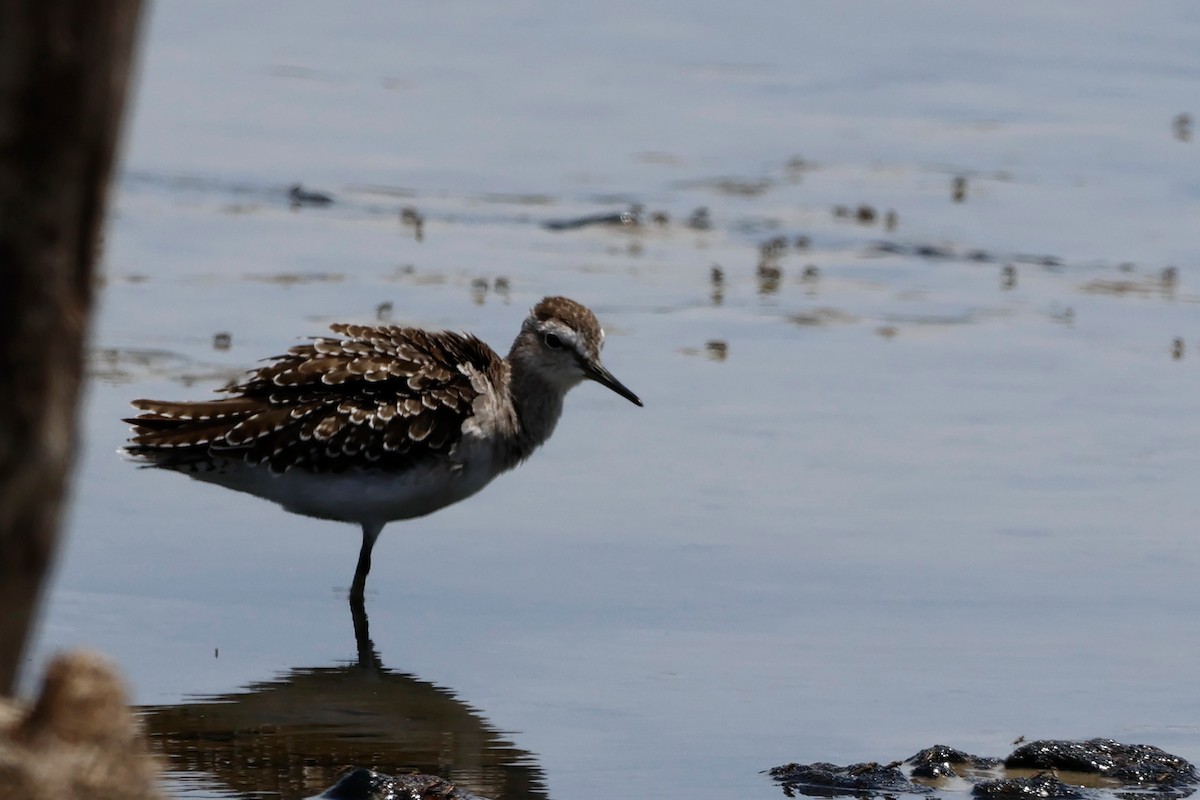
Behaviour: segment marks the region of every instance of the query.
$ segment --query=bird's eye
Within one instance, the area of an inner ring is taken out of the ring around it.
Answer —
[[[564,345],[561,339],[557,334],[551,333],[547,333],[544,337],[544,342],[547,347],[551,349],[559,349]]]

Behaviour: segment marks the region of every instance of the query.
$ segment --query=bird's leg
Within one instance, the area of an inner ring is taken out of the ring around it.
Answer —
[[[351,596],[350,603],[358,656],[358,666],[363,669],[370,670],[377,673],[381,671],[383,667],[381,659],[371,639],[369,629],[369,623],[364,603],[361,597],[357,598]]]
[[[363,537],[355,575],[352,584],[350,594],[351,604],[364,604],[364,593],[366,579],[371,567],[371,553],[377,539],[383,527],[383,523],[375,522],[363,522],[362,527]]]

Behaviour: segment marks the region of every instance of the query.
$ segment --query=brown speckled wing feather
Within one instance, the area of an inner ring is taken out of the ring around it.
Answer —
[[[323,337],[294,348],[251,373],[242,383],[224,389],[230,398],[203,402],[134,401],[133,405],[144,412],[130,421],[135,427],[128,451],[163,466],[194,464],[216,457],[240,457],[254,463],[268,463],[277,472],[293,467],[315,472],[338,472],[357,465],[399,470],[448,452],[460,436],[463,422],[472,415],[476,391],[469,376],[473,371],[494,378],[505,364],[485,343],[469,335],[389,326],[380,327],[340,324],[330,327],[344,338]]]

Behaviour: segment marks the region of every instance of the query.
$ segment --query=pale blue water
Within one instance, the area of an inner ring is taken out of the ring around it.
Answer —
[[[116,455],[132,397],[194,398],[335,320],[370,320],[386,300],[397,322],[472,330],[502,350],[541,295],[565,293],[594,307],[608,330],[607,365],[647,403],[641,410],[593,385],[574,391],[557,434],[531,461],[469,502],[414,523],[390,525],[377,549],[367,605],[383,665],[448,690],[540,770],[549,797],[778,795],[759,770],[787,761],[894,760],[935,742],[1002,756],[1013,738],[1110,736],[1200,758],[1196,498],[1200,340],[1197,307],[1198,142],[1175,138],[1171,120],[1195,107],[1200,11],[1180,3],[839,4],[358,4],[161,2],[153,10],[108,247],[95,346],[121,353],[96,359],[70,532],[30,672],[54,650],[86,643],[118,660],[140,704],[170,706],[354,659],[356,645],[344,601],[358,544],[353,528],[286,515],[262,501],[131,466]],[[540,222],[623,208],[631,200],[672,214],[670,227],[552,233]],[[778,292],[759,294],[757,244],[775,234],[811,236],[809,252],[788,251]],[[225,780],[201,770],[175,774],[172,789],[191,797],[223,797]],[[897,211],[896,232],[833,218],[833,205]],[[295,181],[336,195],[330,208],[289,210],[283,194]],[[955,259],[869,254],[881,240],[952,248]],[[471,280],[508,277],[512,294],[473,301]],[[423,242],[398,222],[404,204],[426,215]],[[681,223],[699,205],[711,209],[714,230],[696,233]],[[754,197],[714,189],[725,178],[766,186]],[[725,269],[723,303],[710,302],[712,264]],[[953,176],[968,176],[967,201],[950,200]],[[724,362],[703,356],[709,339],[728,343]],[[1016,288],[1002,289],[1001,265],[1017,263]],[[1062,266],[1035,266],[1022,256],[1054,256]],[[975,248],[996,256],[984,264],[960,257]],[[211,348],[218,331],[232,334],[228,352]],[[1165,266],[1179,268],[1173,289],[1159,280]]]

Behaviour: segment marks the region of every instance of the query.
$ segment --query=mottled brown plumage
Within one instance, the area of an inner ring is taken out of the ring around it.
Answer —
[[[506,382],[509,366],[487,345],[473,336],[451,332],[431,332],[414,328],[334,324],[331,329],[345,338],[321,338],[296,347],[250,374],[243,382],[220,390],[234,397],[206,402],[133,401],[144,413],[129,421],[135,426],[128,452],[170,466],[182,466],[217,457],[239,458],[253,464],[267,464],[275,473],[297,468],[317,473],[340,472],[355,466],[404,471],[427,459],[446,455],[456,440],[478,394],[469,376],[476,372],[495,384]]]
[[[132,404],[144,413],[128,420],[135,428],[126,452],[155,466],[181,471],[200,479],[277,502],[287,510],[314,517],[360,523],[364,536],[351,597],[361,603],[373,543],[387,521],[421,516],[474,494],[499,474],[519,464],[553,433],[566,392],[585,379],[597,381],[640,406],[642,402],[599,362],[604,333],[591,310],[567,298],[549,296],[533,307],[505,359],[472,335],[393,326],[331,325],[338,337],[321,337],[268,361],[240,383],[220,390],[231,396],[212,401],[180,402],[140,399]]]

